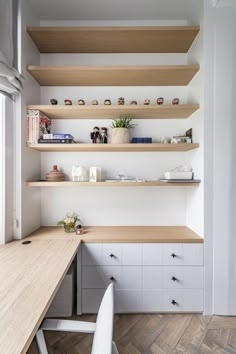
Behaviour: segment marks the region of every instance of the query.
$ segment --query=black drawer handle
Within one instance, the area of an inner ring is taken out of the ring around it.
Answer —
[[[176,254],[172,253],[171,256],[172,258],[176,258],[178,256]]]
[[[111,253],[109,256],[112,258],[115,258],[115,255]]]
[[[112,282],[116,280],[112,275],[110,278],[110,279]]]
[[[179,279],[174,276],[172,276],[171,280],[175,282],[178,281],[178,280]]]
[[[171,304],[175,306],[179,304],[174,300],[173,301],[172,299]]]

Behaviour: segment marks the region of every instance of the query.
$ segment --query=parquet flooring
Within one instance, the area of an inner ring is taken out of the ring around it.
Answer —
[[[236,317],[205,316],[194,314],[148,314],[146,315],[138,314],[136,315],[116,315],[114,321],[114,336],[120,354],[173,354],[177,353],[194,354],[208,354],[212,353],[219,354],[236,354]],[[54,332],[47,332],[45,335],[48,348],[49,354],[91,354],[92,335],[85,335],[72,333]],[[73,316],[73,319],[89,321],[95,321],[96,317],[91,315]],[[39,354],[34,340],[26,354]]]

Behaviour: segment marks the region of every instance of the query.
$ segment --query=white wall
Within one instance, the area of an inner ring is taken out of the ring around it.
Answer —
[[[39,64],[39,55],[38,51],[25,31],[25,27],[30,24],[34,25],[38,25],[38,21],[33,15],[31,8],[26,0],[21,0],[20,5],[21,17],[19,25],[19,30],[20,30],[18,47],[22,49],[19,52],[19,63],[22,73],[25,78],[23,93],[17,102],[17,110],[15,138],[16,158],[15,164],[16,168],[16,175],[15,190],[16,188],[14,237],[19,238],[23,237],[39,227],[40,225],[40,191],[36,189],[31,190],[25,186],[25,181],[34,179],[40,172],[40,154],[32,151],[26,148],[26,104],[33,102],[39,102],[40,92],[39,86],[26,71],[26,65],[32,63],[36,65]]]

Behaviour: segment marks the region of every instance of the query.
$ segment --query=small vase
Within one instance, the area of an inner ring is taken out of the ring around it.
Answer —
[[[120,144],[129,143],[130,138],[129,135],[129,129],[127,128],[113,128],[112,130],[111,143],[114,144]]]
[[[72,224],[65,224],[64,227],[65,232],[69,233],[77,231],[75,229],[75,223]]]

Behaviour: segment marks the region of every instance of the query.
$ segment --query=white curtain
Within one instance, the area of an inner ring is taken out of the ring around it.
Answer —
[[[13,0],[0,0],[0,91],[6,94],[14,95],[18,95],[22,89],[22,85],[23,77],[18,73],[17,69],[13,68],[14,49],[14,40],[13,21],[16,22],[17,21],[16,14],[14,16],[13,5]]]

